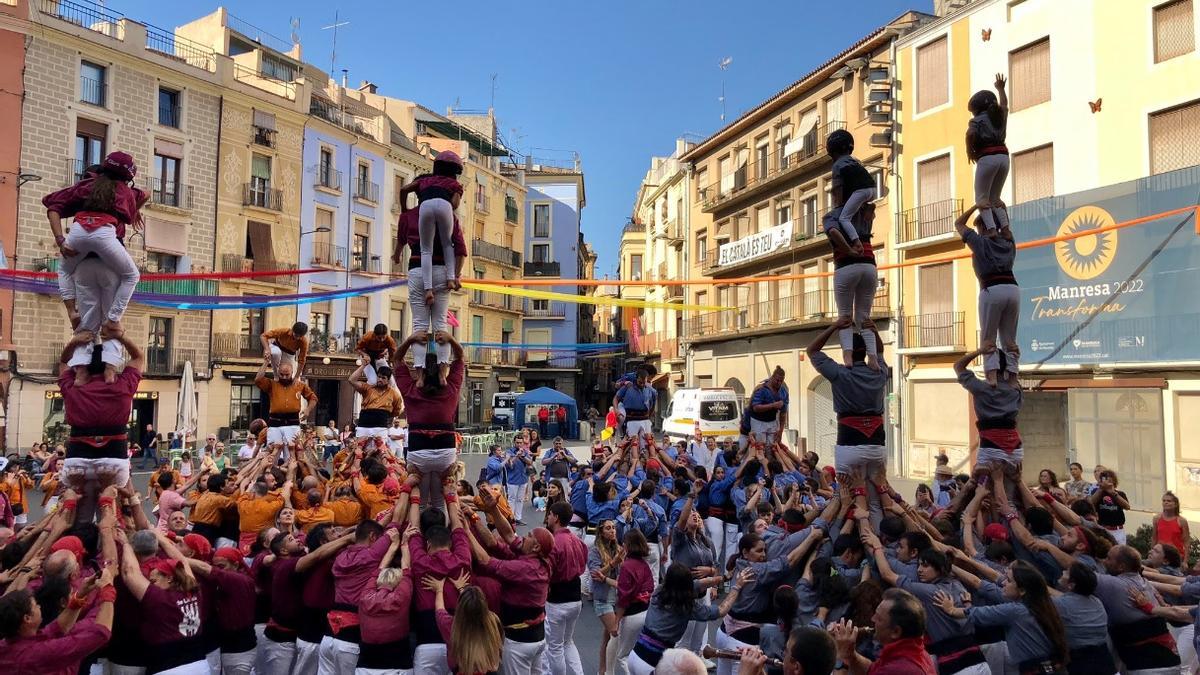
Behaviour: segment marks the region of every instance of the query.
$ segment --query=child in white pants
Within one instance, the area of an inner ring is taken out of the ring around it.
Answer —
[[[975,181],[975,202],[980,205],[980,214],[989,237],[1009,227],[1007,212],[999,207],[1001,193],[1010,168],[1010,155],[1005,144],[1008,102],[1005,90],[1006,77],[997,73],[995,81],[996,94],[989,90],[980,90],[969,99],[968,108],[972,115],[966,135],[968,159],[976,164]]]

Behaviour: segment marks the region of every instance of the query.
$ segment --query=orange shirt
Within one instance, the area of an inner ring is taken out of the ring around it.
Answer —
[[[503,491],[499,490],[491,490],[496,497],[497,503],[501,516],[510,521],[513,519],[514,513]],[[479,512],[484,512],[484,501],[477,495],[473,500],[474,505]],[[495,520],[491,513],[487,512],[488,521],[495,527]]]
[[[295,519],[297,524],[303,532],[307,533],[316,525],[322,523],[334,523],[335,511],[327,505],[324,504],[316,507],[296,510]]]
[[[340,526],[355,526],[363,519],[364,511],[363,504],[357,500],[349,497],[343,497],[331,501],[327,504],[332,510],[334,514],[334,524]]]
[[[10,474],[6,481],[0,482],[0,490],[6,494],[10,505],[20,505],[24,513],[28,513],[29,509],[26,491],[34,486],[33,478],[25,477],[21,477],[15,474]]]
[[[219,493],[208,491],[198,497],[195,505],[192,509],[190,520],[194,523],[200,523],[215,526],[221,525],[225,513],[231,511],[237,507],[233,499]]]
[[[309,343],[307,337],[298,337],[293,334],[290,328],[286,327],[268,331],[262,334],[265,339],[272,340],[284,351],[295,354],[298,365],[301,369],[306,361]],[[298,370],[295,375],[299,376],[301,374]]]
[[[356,350],[369,354],[376,358],[385,353],[390,353],[394,354],[397,350],[397,343],[391,335],[378,336],[372,331],[360,339],[356,346]]]
[[[262,497],[258,497],[252,494],[244,494],[239,497],[237,507],[239,514],[239,530],[244,533],[256,533],[267,527],[273,526],[277,515],[284,505],[282,497],[276,492]]]
[[[366,391],[362,395],[361,410],[385,410],[390,412],[393,417],[399,416],[403,410],[403,400],[400,392],[391,386],[383,387],[374,386],[366,387]]]
[[[369,518],[373,519],[380,513],[392,507],[396,500],[382,492],[381,486],[377,486],[365,481],[361,481],[359,489],[359,498],[366,509]]]
[[[301,409],[301,398],[307,399],[310,404],[314,404],[318,401],[315,393],[297,378],[287,387],[274,380],[269,379],[265,375],[256,379],[255,384],[269,396],[269,409],[271,415],[292,414],[298,414]]]

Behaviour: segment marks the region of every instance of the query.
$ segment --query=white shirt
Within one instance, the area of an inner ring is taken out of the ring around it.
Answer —
[[[401,449],[407,445],[408,435],[408,427],[391,427],[388,431],[388,438]]]
[[[693,459],[697,466],[704,466],[711,475],[715,462],[716,455],[719,451],[718,447],[710,450],[704,442],[697,441],[694,439],[688,442],[687,452]]]
[[[256,452],[257,448],[249,443],[245,443],[238,451],[238,460],[248,460],[253,458]]]

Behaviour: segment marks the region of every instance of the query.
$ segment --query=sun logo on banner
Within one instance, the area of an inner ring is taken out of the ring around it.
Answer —
[[[1118,245],[1118,234],[1115,229],[1091,235],[1080,236],[1055,244],[1055,254],[1061,269],[1071,277],[1077,280],[1086,280],[1094,278],[1106,271],[1116,256]],[[1099,207],[1088,205],[1076,209],[1064,220],[1056,233],[1060,237],[1103,228],[1115,224],[1114,219],[1108,212]]]

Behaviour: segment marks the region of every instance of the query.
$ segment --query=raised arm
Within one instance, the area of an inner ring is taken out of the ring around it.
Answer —
[[[961,376],[963,373],[968,372],[969,366],[976,358],[986,353],[985,349],[979,348],[964,355],[954,363],[953,367],[956,374]]]
[[[810,358],[815,355],[822,352],[828,340],[838,331],[851,325],[851,320],[847,318],[845,319],[840,319],[826,328],[821,334],[810,343],[806,350]]]
[[[968,224],[978,207],[977,205],[973,204],[955,219],[954,226],[960,238],[964,237],[966,232],[970,231]],[[972,147],[969,143],[968,147]]]
[[[370,360],[364,357],[364,362],[348,377],[347,382],[359,393],[364,395],[369,392],[369,387],[366,385],[363,374]]]

